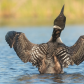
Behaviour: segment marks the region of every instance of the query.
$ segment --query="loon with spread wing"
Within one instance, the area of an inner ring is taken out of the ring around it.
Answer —
[[[7,42],[11,48],[13,47],[18,56],[24,63],[29,62],[30,62],[37,67],[38,67],[39,72],[42,73],[54,73],[58,74],[62,73],[63,69],[64,68],[70,66],[68,65],[73,65],[75,63],[77,65],[79,65],[82,61],[83,63],[84,57],[84,36],[80,36],[80,38],[78,40],[73,46],[69,47],[67,46],[61,41],[60,36],[61,32],[64,28],[65,26],[66,18],[63,13],[64,11],[64,6],[63,6],[61,11],[59,15],[54,21],[53,31],[51,39],[46,43],[38,44],[31,43],[26,37],[24,33],[20,32],[13,31],[9,31],[6,35],[5,38]]]

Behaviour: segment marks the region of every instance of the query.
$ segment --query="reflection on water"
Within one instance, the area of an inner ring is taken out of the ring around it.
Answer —
[[[56,83],[79,83],[84,82],[84,75],[79,74],[81,73],[77,73],[69,74],[65,73],[63,74],[58,75],[54,74],[43,74],[31,75],[27,75],[21,76],[18,78],[18,82],[24,82],[24,84],[31,83],[31,84],[34,83],[40,83],[38,82],[45,83],[53,83],[51,84]]]
[[[5,41],[5,34],[10,30],[14,30],[24,32],[29,40],[34,43],[38,43],[38,44],[43,42],[47,42],[50,38],[52,33],[52,27],[44,27],[38,28],[40,27],[31,28],[33,27],[27,28],[29,27],[24,28],[20,27],[18,28],[1,28],[0,31],[0,84],[30,84],[28,83],[33,84],[37,83],[42,84],[49,84],[64,83],[64,84],[67,83],[84,83],[84,62],[77,66],[78,65],[69,66],[69,67],[64,69],[64,72],[66,73],[58,75],[54,74],[39,74],[38,69],[35,67],[31,65],[33,64],[29,63],[24,63],[20,60],[12,48],[11,50],[8,45]],[[67,28],[62,32],[61,37],[64,43],[69,46],[73,45],[79,37],[80,35],[84,35],[84,26],[67,26]]]

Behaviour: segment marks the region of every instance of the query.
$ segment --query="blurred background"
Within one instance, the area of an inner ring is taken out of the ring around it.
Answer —
[[[65,4],[65,6],[64,13],[67,18],[66,23],[67,24],[84,24],[84,0],[0,0],[0,26],[40,26],[44,25],[45,27],[45,25],[52,26],[53,24],[54,19],[58,16],[60,12],[63,5]]]

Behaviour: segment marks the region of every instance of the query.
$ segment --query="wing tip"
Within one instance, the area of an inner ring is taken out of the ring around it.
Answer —
[[[5,39],[8,44],[9,44],[10,48],[14,47],[13,46],[13,42],[14,43],[13,41],[16,33],[15,31],[8,31],[6,35],[5,34]]]

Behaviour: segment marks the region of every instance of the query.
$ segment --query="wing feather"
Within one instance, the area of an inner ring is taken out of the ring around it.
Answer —
[[[14,31],[10,31],[6,34],[5,38],[7,42],[11,48],[13,47],[15,51],[21,60],[25,63],[29,61],[30,62],[34,65],[39,66],[39,65],[41,62],[43,58],[45,58],[47,51],[47,44],[41,44],[37,45],[39,44],[34,44],[29,41],[26,37],[24,33]]]
[[[73,62],[77,65],[78,65],[82,62],[84,61],[84,35],[82,36],[80,36],[76,43],[72,46],[70,48],[71,55]]]
[[[57,57],[59,61],[63,68],[64,67],[68,67],[69,65],[73,65],[73,60],[72,62],[71,56],[68,50],[65,45],[62,44],[60,48],[59,46],[56,50],[56,57]]]
[[[78,65],[82,62],[84,61],[84,36],[80,36],[80,37],[74,45],[70,47],[68,47],[63,44],[61,44],[61,46],[56,49],[56,56],[59,60],[63,68],[64,67],[68,67],[69,65],[73,65],[75,63],[77,65]]]

